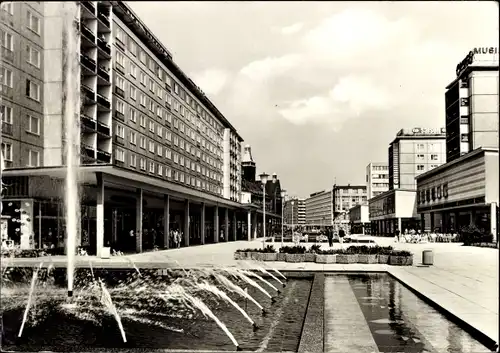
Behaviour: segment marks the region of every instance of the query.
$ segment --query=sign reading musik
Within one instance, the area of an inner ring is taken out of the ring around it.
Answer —
[[[474,59],[475,55],[483,55],[487,54],[492,55],[498,54],[498,48],[496,47],[478,47],[480,48],[475,48],[469,52],[469,53],[464,60],[457,65],[456,70],[456,75],[458,76],[470,65],[474,62]]]

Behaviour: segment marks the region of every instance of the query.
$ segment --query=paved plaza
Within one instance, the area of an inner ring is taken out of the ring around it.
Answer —
[[[400,267],[378,264],[373,265],[357,264],[331,264],[268,262],[241,261],[233,259],[234,250],[245,248],[262,248],[263,242],[259,240],[250,242],[242,241],[207,245],[145,253],[107,259],[100,259],[93,257],[78,257],[78,266],[86,266],[90,263],[95,267],[131,267],[135,264],[138,268],[181,267],[187,268],[206,267],[240,267],[255,268],[259,266],[264,268],[293,271],[334,271],[345,272],[368,271],[386,271],[410,287],[419,292],[446,311],[457,317],[497,342],[499,329],[498,318],[498,281],[498,250],[490,248],[467,247],[454,243],[408,244],[394,243],[393,238],[372,237],[378,245],[391,245],[398,249],[410,250],[415,254],[413,267]],[[433,249],[434,259],[434,266],[423,266],[421,262],[422,250]],[[14,259],[16,266],[39,264],[42,258]],[[48,263],[52,262],[57,266],[65,266],[65,256],[42,259]],[[9,265],[9,261],[3,261],[2,266]],[[280,244],[276,242],[274,247],[279,248]],[[322,248],[328,248],[327,244],[323,243]],[[337,248],[341,245],[336,243],[333,247]]]

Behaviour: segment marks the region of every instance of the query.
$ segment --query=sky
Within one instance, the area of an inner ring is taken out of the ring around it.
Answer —
[[[401,128],[426,127],[445,127],[444,96],[445,88],[455,77],[455,66],[475,47],[499,47],[499,4],[493,1],[419,2],[209,2],[141,1],[128,3],[150,29],[171,52],[176,63],[199,86],[237,130],[247,144],[251,145],[258,172],[277,173],[282,185],[291,196],[307,197],[314,192],[331,189],[333,184],[365,184],[365,168],[368,163],[388,161],[387,148]]]

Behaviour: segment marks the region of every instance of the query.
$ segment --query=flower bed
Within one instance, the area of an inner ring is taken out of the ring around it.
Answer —
[[[263,249],[248,249],[238,250],[235,254],[235,259],[251,259],[259,261],[284,261],[292,263],[307,262],[314,262],[324,264],[330,264],[334,263],[345,264],[359,263],[364,264],[388,264],[398,266],[411,266],[413,263],[413,253],[406,251],[400,251],[394,250],[391,246],[385,247],[375,246],[371,247],[367,246],[351,246],[346,249],[334,249],[322,250],[320,245],[313,245],[308,249],[303,246],[285,246],[279,249],[278,254],[271,245]]]

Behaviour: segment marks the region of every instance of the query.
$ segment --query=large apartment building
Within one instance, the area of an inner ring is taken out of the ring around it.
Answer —
[[[415,128],[411,129],[401,129],[397,134],[395,138],[390,144],[388,151],[389,183],[389,190],[398,189],[411,190],[415,190],[416,186],[415,177],[440,165],[446,163],[446,133],[444,128],[436,129]]]
[[[284,211],[284,216],[283,214],[285,224],[290,225],[306,225],[306,206],[305,199],[295,197],[291,198],[285,202]]]
[[[457,66],[456,72],[457,76],[446,88],[445,98],[446,112],[446,134],[447,163],[467,153],[480,147],[487,148],[498,148],[499,102],[499,59],[498,48],[491,47],[489,48],[474,48]]]
[[[305,201],[305,205],[306,217],[305,221],[306,225],[311,226],[327,226],[332,225],[333,219],[333,211],[332,190],[327,191],[323,191],[312,193]]]
[[[377,196],[384,192],[389,190],[389,178],[388,163],[380,163],[371,163],[367,165],[366,170],[366,181],[367,195],[367,199]]]
[[[154,246],[169,247],[168,234],[173,227],[184,230],[183,245],[229,239],[229,229],[233,240],[240,236],[239,207],[241,188],[240,153],[242,139],[234,127],[186,74],[175,63],[170,53],[125,2],[94,1],[70,2],[12,2],[2,4],[1,43],[2,104],[2,153],[7,169],[4,174],[13,186],[5,192],[6,199],[28,199],[30,212],[40,212],[39,217],[25,230],[36,234],[33,247],[55,244],[64,235],[61,185],[67,152],[64,117],[75,111],[75,128],[79,131],[80,167],[82,206],[86,224],[82,224],[82,243],[87,242],[98,254],[105,244],[117,244],[130,229],[135,230],[137,242],[133,252]],[[165,234],[160,244],[153,244],[143,232],[155,228]],[[208,208],[214,218],[211,224],[205,220]],[[219,222],[219,207],[224,211],[224,222]],[[38,186],[51,184],[41,190]],[[58,234],[51,240],[49,234]]]
[[[350,222],[349,215],[349,210],[355,206],[366,203],[367,199],[367,190],[366,185],[349,185],[334,185],[332,192],[333,214],[333,224],[335,229],[342,227],[347,231]]]

